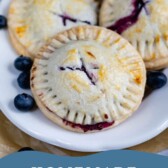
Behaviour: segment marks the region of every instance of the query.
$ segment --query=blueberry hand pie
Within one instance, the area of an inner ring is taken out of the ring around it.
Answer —
[[[42,112],[50,119],[62,127],[77,132],[94,132],[113,127],[124,121],[135,112],[141,103],[144,91],[146,76],[145,66],[141,57],[137,51],[124,39],[116,33],[107,29],[94,26],[79,26],[65,31],[58,34],[53,38],[51,40],[48,45],[45,45],[40,51],[37,58],[35,58],[31,74],[31,86],[33,94],[38,105]]]
[[[29,56],[34,57],[42,46],[47,42],[49,38],[59,32],[70,28],[79,25],[95,25],[97,22],[97,2],[94,0],[13,0],[10,7],[8,19],[9,23],[9,31],[12,43],[18,52],[20,54]]]
[[[146,65],[147,69],[160,69],[168,67],[168,0],[104,0],[101,8],[100,15],[100,25],[115,31],[120,34],[132,43],[135,48],[140,52]]]

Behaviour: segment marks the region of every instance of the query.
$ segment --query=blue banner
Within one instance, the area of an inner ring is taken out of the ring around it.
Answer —
[[[97,154],[84,157],[71,157],[59,156],[43,153],[31,151],[29,152],[24,152],[16,153],[1,159],[0,162],[0,168],[168,168],[168,157],[158,155],[139,152],[133,151],[122,150],[118,151],[112,151],[100,153]]]

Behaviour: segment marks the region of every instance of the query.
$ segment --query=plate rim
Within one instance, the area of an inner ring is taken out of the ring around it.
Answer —
[[[96,147],[96,149],[92,145],[92,149],[84,148],[80,146],[72,146],[72,144],[66,144],[59,141],[52,142],[52,141],[48,139],[43,137],[40,135],[34,133],[30,130],[27,129],[23,127],[12,119],[8,113],[5,113],[5,108],[2,104],[0,101],[0,107],[1,111],[12,123],[13,124],[19,129],[28,135],[36,139],[49,144],[52,145],[65,149],[74,151],[79,152],[101,152],[110,150],[114,150],[119,149],[117,150],[129,148],[143,143],[148,141],[155,137],[161,133],[165,130],[166,130],[168,126],[168,122],[166,122],[156,129],[151,131],[151,135],[147,134],[144,136],[143,134],[143,138],[140,139],[140,138],[133,143],[130,142],[129,144],[127,141],[127,145],[120,145],[120,147],[113,147],[113,149],[106,149],[101,147],[99,148]]]

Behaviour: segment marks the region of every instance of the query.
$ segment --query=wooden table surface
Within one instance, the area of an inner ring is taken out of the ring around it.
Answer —
[[[59,155],[79,156],[83,156],[91,153],[83,153],[70,151],[56,147],[47,144],[37,140],[24,133],[17,128],[0,112],[0,157],[2,157],[14,152],[18,150],[23,147],[30,147],[34,149],[39,151],[51,153]],[[159,152],[165,149],[168,149],[168,129],[162,133],[158,136],[151,140],[140,145],[130,148],[132,150],[136,150],[146,152],[154,153]]]

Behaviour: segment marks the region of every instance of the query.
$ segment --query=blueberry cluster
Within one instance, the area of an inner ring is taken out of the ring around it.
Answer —
[[[30,89],[30,71],[33,64],[33,62],[30,58],[21,56],[15,60],[14,65],[17,70],[22,71],[18,78],[17,79],[18,85],[23,89]],[[24,93],[16,96],[14,100],[14,104],[17,109],[21,111],[29,111],[33,109],[35,105],[35,101],[34,101],[33,97],[25,93]]]
[[[33,62],[30,58],[21,56],[15,60],[14,65],[17,70],[22,71],[18,78],[17,79],[18,85],[23,89],[30,89],[30,72]],[[34,101],[33,97],[25,93],[24,93],[16,96],[14,100],[14,104],[17,109],[21,111],[29,111],[33,109],[35,105],[35,101]],[[8,28],[7,27],[7,20],[5,16],[0,15],[0,29]]]
[[[30,58],[21,56],[22,57],[17,58],[14,63],[15,68],[20,71],[22,71],[22,72],[19,76],[17,80],[18,81],[18,85],[23,89],[30,89],[30,70],[32,66],[33,62]]]

